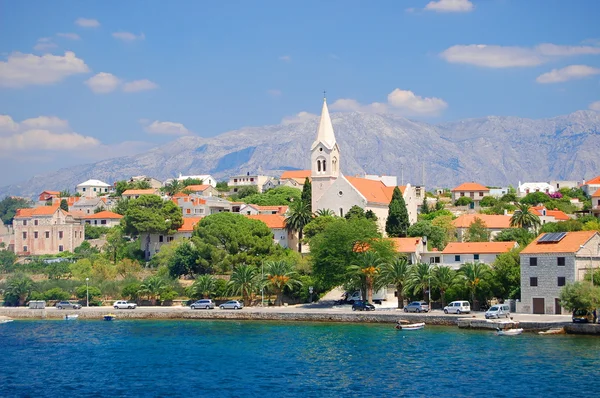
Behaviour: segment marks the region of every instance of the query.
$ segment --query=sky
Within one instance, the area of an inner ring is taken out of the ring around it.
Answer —
[[[586,109],[600,110],[600,0],[400,0],[206,1],[41,1],[0,0],[0,186],[18,182],[43,172],[118,156],[136,154],[186,135],[209,137],[247,126],[259,126],[299,121],[319,113],[324,90],[331,111],[388,112],[432,123],[495,115],[546,118]]]

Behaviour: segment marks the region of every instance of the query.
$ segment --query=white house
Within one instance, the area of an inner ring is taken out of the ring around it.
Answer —
[[[119,225],[121,220],[123,217],[122,215],[108,211],[103,211],[99,212],[90,214],[82,217],[82,222],[87,225],[107,227],[113,227]]]
[[[100,195],[108,194],[112,186],[99,180],[91,179],[79,184],[76,188],[76,192],[80,194],[84,197],[96,197]]]
[[[276,214],[284,216],[287,212],[289,208],[288,206],[261,206],[254,204],[242,204],[240,207],[239,213],[243,215]]]
[[[174,241],[175,240],[183,238],[191,238],[195,226],[203,217],[189,217],[183,219],[183,225],[173,234],[164,235],[160,234],[150,234],[150,258],[157,253],[163,245]],[[140,249],[145,251],[148,234],[140,238]]]
[[[202,184],[207,184],[216,187],[217,183],[217,181],[210,175],[192,175],[184,176],[180,172],[179,177],[175,178],[180,181],[184,181],[188,179],[197,179],[202,180]],[[164,182],[164,184],[170,183],[173,179],[169,179]]]
[[[441,264],[452,268],[458,270],[460,266],[466,263],[473,263],[478,262],[488,264],[492,264],[500,254],[508,252],[519,245],[513,241],[511,242],[451,242],[446,246],[442,252]]]
[[[463,241],[471,225],[478,219],[484,223],[491,240],[502,231],[510,228],[510,221],[511,217],[507,215],[469,214],[463,214],[452,221],[452,225],[456,228],[456,234],[459,242]]]
[[[600,176],[598,176],[586,182],[581,186],[582,190],[586,193],[586,195],[590,196],[600,189]]]
[[[410,264],[416,264],[421,262],[421,257],[423,252],[427,250],[427,245],[426,240],[420,237],[407,237],[403,238],[389,238],[393,243],[397,253],[405,254]]]
[[[490,189],[478,183],[472,182],[468,182],[460,185],[451,190],[452,197],[452,201],[455,202],[462,197],[468,197],[472,199],[474,206],[478,206],[480,201],[486,196],[490,195]]]
[[[517,197],[523,197],[530,193],[538,192],[542,192],[548,194],[552,194],[556,192],[556,190],[554,186],[546,182],[533,182],[523,183],[519,182],[517,189]]]
[[[239,175],[230,177],[229,180],[228,185],[230,189],[230,194],[236,194],[241,187],[251,186],[255,186],[259,192],[263,193],[263,188],[266,182],[273,177],[261,175],[251,175],[249,172],[245,175]]]
[[[297,251],[297,240],[292,232],[287,232],[285,224],[285,217],[278,214],[259,214],[257,215],[246,215],[247,218],[260,221],[267,225],[273,234],[273,239],[275,243],[285,248],[296,249]]]

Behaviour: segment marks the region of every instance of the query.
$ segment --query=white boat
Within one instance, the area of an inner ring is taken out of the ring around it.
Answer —
[[[425,323],[419,323],[409,324],[403,325],[399,323],[397,323],[395,327],[396,329],[401,330],[420,330],[424,328],[425,327]]]
[[[505,330],[497,329],[496,334],[500,336],[509,336],[520,335],[523,331],[523,329],[521,328],[517,328],[515,329],[507,329]]]
[[[74,320],[78,319],[79,314],[68,314],[70,315],[65,315],[64,318],[66,320]]]
[[[0,324],[12,322],[14,320],[12,319],[0,319]]]

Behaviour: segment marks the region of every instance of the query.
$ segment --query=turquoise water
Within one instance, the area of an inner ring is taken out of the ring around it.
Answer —
[[[430,327],[420,331],[396,331],[392,325],[207,321],[117,321],[112,322],[94,321],[17,321],[0,326],[0,396],[62,397],[81,396],[133,397],[137,396],[168,397],[346,397],[448,396],[459,397],[538,397],[571,396],[582,391],[597,395],[600,372],[600,339],[591,337],[522,335],[515,337],[499,337],[490,332],[464,331],[454,328]]]

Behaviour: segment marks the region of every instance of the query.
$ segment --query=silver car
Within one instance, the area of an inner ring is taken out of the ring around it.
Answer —
[[[76,303],[72,303],[68,301],[61,301],[56,304],[56,308],[60,310],[65,309],[81,309],[81,305]]]
[[[201,299],[190,305],[191,309],[213,309],[216,307],[215,306],[214,302],[210,299]]]
[[[416,301],[410,303],[406,306],[404,308],[404,312],[415,312],[419,313],[424,312],[429,312],[429,306],[426,302],[422,301]]]
[[[230,300],[232,301],[229,301],[220,305],[220,309],[235,309],[233,310],[242,309],[243,307],[243,303],[239,301],[235,300]]]

